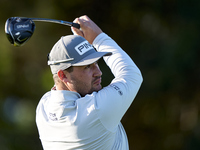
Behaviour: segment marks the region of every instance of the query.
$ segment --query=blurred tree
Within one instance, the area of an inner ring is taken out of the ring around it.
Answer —
[[[1,41],[0,48],[0,110],[2,115],[0,117],[0,150],[13,150],[22,149],[37,150],[42,149],[39,139],[35,123],[35,110],[40,97],[53,86],[52,76],[49,68],[46,63],[46,56],[49,52],[56,41],[63,35],[71,34],[70,28],[62,25],[37,22],[35,33],[28,43],[21,47],[13,47],[6,38],[4,31],[4,24],[7,18],[14,16],[35,17],[39,17],[73,21],[75,18],[86,14],[100,26],[104,32],[111,36],[133,59],[141,70],[144,78],[143,84],[135,100],[127,112],[122,121],[128,135],[130,145],[130,149],[141,150],[196,150],[200,148],[199,141],[200,141],[199,126],[200,82],[199,78],[200,74],[199,60],[200,20],[200,1],[196,0],[113,0],[90,0],[86,1],[82,0],[51,0],[47,1],[41,0],[32,1],[28,0],[21,0],[17,1],[11,0],[0,0],[0,37]],[[103,85],[106,86],[110,82],[113,76],[102,61],[101,69],[103,70]]]

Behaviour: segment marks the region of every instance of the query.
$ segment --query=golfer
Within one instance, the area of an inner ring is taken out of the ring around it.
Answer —
[[[73,21],[80,24],[81,30],[74,28],[72,28],[73,35],[64,36],[54,45],[49,55],[48,65],[50,65],[51,70],[55,84],[53,88],[42,97],[37,107],[36,114],[36,121],[43,149],[48,150],[128,150],[129,146],[126,133],[120,121],[132,103],[141,85],[143,79],[140,71],[132,60],[117,44],[117,43],[106,34],[87,16],[81,16]],[[114,76],[114,78],[108,86],[102,88],[101,83],[101,79],[102,73],[98,65],[98,60],[102,57]]]

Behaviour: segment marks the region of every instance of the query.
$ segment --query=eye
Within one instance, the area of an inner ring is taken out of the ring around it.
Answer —
[[[91,67],[91,65],[88,65],[84,68],[87,69]]]
[[[95,65],[98,65],[98,61],[97,62],[96,60]]]
[[[88,69],[92,67],[93,65],[97,65],[98,67],[98,61],[97,61],[92,64],[86,65],[84,69]]]

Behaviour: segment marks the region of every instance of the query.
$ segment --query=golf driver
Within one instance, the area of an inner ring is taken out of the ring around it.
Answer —
[[[5,24],[5,32],[10,43],[14,45],[15,46],[20,46],[26,43],[31,37],[34,32],[35,28],[35,23],[32,21],[37,21],[48,22],[61,24],[71,26],[80,29],[80,25],[76,23],[59,20],[50,19],[42,18],[34,18],[16,17],[10,17],[12,18],[8,18]]]

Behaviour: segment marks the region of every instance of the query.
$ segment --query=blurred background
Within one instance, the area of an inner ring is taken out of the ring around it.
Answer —
[[[42,150],[35,122],[35,111],[38,101],[44,93],[50,90],[53,85],[52,75],[48,66],[46,57],[54,44],[61,36],[71,34],[70,27],[53,23],[35,22],[36,26],[35,32],[29,41],[24,46],[16,47],[10,44],[6,37],[4,30],[5,21],[10,17],[18,16],[29,17],[47,18],[71,21],[82,15],[87,15],[100,26],[102,30],[114,39],[131,57],[140,69],[143,75],[144,81],[139,92],[130,108],[125,115],[122,121],[129,139],[130,150],[200,150],[200,144],[200,69],[199,65],[200,47],[200,0],[86,0],[51,0],[47,1],[43,0],[0,0],[0,105],[0,150]],[[103,72],[103,86],[107,86],[113,77],[104,63],[100,65]]]

